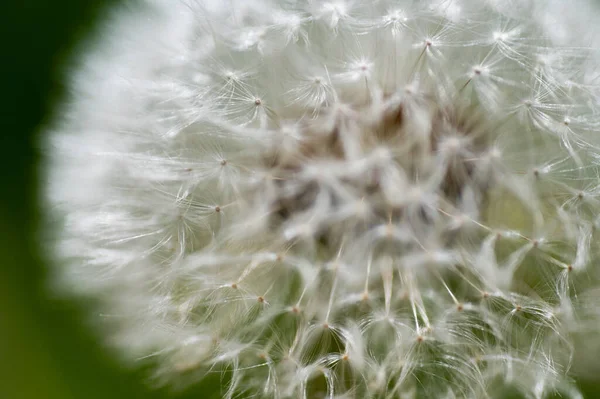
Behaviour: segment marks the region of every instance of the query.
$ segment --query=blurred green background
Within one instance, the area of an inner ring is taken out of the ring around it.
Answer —
[[[145,385],[143,372],[123,369],[103,351],[83,322],[85,311],[81,305],[47,298],[43,289],[46,270],[33,233],[40,218],[36,202],[38,177],[36,173],[39,152],[36,148],[37,127],[46,120],[56,104],[64,96],[64,87],[60,84],[66,57],[76,41],[93,31],[94,24],[113,1],[83,0],[3,0],[0,9],[1,64],[0,109],[1,170],[0,199],[0,398],[4,399],[139,398],[163,398],[170,397],[208,399],[218,395],[218,383],[213,382],[176,395],[163,391],[153,391]],[[600,398],[600,387],[591,383],[582,385],[587,398]]]

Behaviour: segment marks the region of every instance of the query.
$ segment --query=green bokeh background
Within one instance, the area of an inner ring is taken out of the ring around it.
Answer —
[[[64,93],[64,87],[60,84],[66,59],[77,40],[94,31],[94,24],[113,1],[83,0],[1,0],[0,13],[1,62],[0,109],[0,150],[0,288],[0,399],[161,398],[170,397],[208,399],[219,396],[218,380],[175,395],[163,390],[155,391],[145,385],[143,371],[124,370],[104,351],[83,322],[85,311],[83,305],[49,298],[44,291],[44,281],[47,271],[33,233],[41,219],[37,205],[38,163],[40,156],[36,143],[39,125],[44,123]],[[582,384],[587,398],[600,398],[600,386],[591,382]]]

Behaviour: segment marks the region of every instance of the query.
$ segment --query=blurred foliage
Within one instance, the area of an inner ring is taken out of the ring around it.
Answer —
[[[38,129],[64,95],[65,89],[61,84],[66,59],[76,41],[93,31],[94,23],[113,0],[4,0],[0,6],[1,67],[2,75],[0,117],[0,139],[2,180],[0,186],[0,334],[0,398],[11,399],[147,398],[163,398],[170,397],[208,399],[219,396],[219,377],[203,385],[175,395],[163,390],[153,390],[144,383],[144,371],[125,370],[106,354],[83,322],[85,311],[83,305],[49,298],[44,289],[44,282],[47,272],[34,233],[41,217],[37,204],[39,149],[36,144]],[[588,383],[586,398],[600,398],[600,386]]]

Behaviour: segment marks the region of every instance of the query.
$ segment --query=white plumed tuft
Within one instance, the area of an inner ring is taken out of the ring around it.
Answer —
[[[49,235],[61,290],[98,299],[100,316],[93,316],[108,340],[127,360],[156,359],[156,381],[167,384],[199,381],[209,372],[227,375],[222,398],[496,398],[500,388],[510,386],[526,398],[539,399],[558,393],[573,398],[582,397],[571,383],[572,372],[600,370],[600,357],[579,347],[600,348],[596,330],[600,323],[600,101],[600,17],[584,0],[370,0],[146,0],[134,6],[119,8],[72,75],[72,98],[45,139],[47,159],[45,200],[49,215],[62,224]]]

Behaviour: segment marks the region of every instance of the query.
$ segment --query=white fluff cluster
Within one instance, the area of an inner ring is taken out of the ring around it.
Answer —
[[[227,376],[222,397],[301,398],[487,398],[509,385],[527,398],[541,399],[558,391],[571,398],[581,397],[568,381],[571,364],[591,369],[600,359],[573,353],[579,343],[598,346],[592,331],[598,326],[600,194],[600,61],[594,29],[598,19],[584,1],[482,0],[221,0],[146,0],[141,4],[119,9],[73,75],[72,100],[47,138],[48,163],[46,201],[63,225],[50,236],[63,289],[98,299],[108,341],[128,359],[156,358],[160,381],[196,381],[212,371]]]

